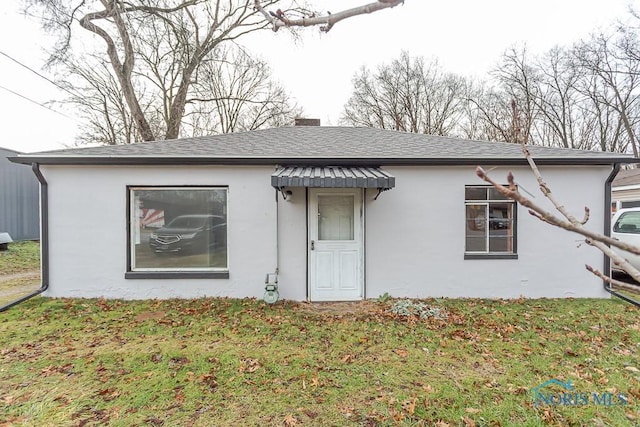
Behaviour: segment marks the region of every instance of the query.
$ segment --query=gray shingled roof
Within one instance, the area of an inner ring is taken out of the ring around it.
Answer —
[[[617,175],[612,184],[615,187],[640,184],[640,169],[637,168],[633,169],[623,169],[619,171]]]
[[[14,161],[25,163],[36,162],[46,164],[151,164],[191,163],[210,164],[220,163],[235,164],[282,164],[351,165],[438,164],[500,163],[517,164],[524,162],[520,146],[514,144],[469,140],[362,127],[334,127],[301,126],[297,127],[283,127],[227,134],[125,145],[76,148],[19,155]],[[608,153],[534,146],[530,148],[535,159],[542,163],[571,164],[605,164],[634,162],[633,157],[614,153]]]

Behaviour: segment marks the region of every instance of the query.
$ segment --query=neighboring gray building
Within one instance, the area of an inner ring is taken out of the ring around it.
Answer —
[[[39,240],[39,184],[36,177],[29,166],[12,163],[6,158],[21,154],[16,151],[0,147],[0,232],[8,232],[13,240]]]

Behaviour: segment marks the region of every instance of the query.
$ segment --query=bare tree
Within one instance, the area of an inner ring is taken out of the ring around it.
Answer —
[[[301,110],[292,104],[283,86],[271,80],[269,68],[265,62],[250,56],[240,49],[219,47],[216,51],[214,59],[203,64],[199,73],[197,82],[194,82],[193,96],[187,100],[186,127],[191,128],[190,136],[195,136],[213,133],[225,133],[258,129],[265,126],[274,127],[291,123],[294,117],[301,115]]]
[[[577,84],[584,76],[580,68],[573,66],[569,52],[565,49],[556,47],[545,54],[541,60],[536,64],[539,78],[536,92],[532,98],[534,104],[539,111],[540,117],[539,123],[536,123],[536,135],[541,144],[546,145],[560,146],[566,148],[589,149],[594,147],[589,117],[584,115],[583,97],[577,89]]]
[[[521,133],[527,140],[531,139],[534,122],[539,111],[534,100],[539,96],[539,86],[537,70],[528,63],[526,48],[520,49],[510,48],[503,56],[501,63],[491,73],[493,77],[501,87],[501,99],[508,99],[517,103],[520,123],[519,127],[513,126],[513,116],[510,111],[507,115],[508,126],[500,126],[505,130],[506,142],[517,141],[516,132]],[[500,119],[506,120],[503,114]],[[510,105],[510,102],[502,105]]]
[[[190,96],[187,100],[181,126],[180,137],[256,129],[265,126],[277,126],[291,123],[294,117],[300,114],[300,109],[293,105],[283,87],[271,78],[270,69],[264,61],[251,57],[240,49],[232,47],[215,49],[211,59],[202,64],[197,79],[193,81]],[[65,63],[66,75],[57,82],[72,95],[64,102],[76,105],[87,123],[78,137],[78,143],[95,143],[108,145],[127,144],[142,141],[122,93],[109,65],[96,55],[83,57],[76,61],[68,58]],[[167,71],[150,48],[144,52],[148,71],[137,79],[137,95],[146,117],[156,135],[166,135],[172,74],[171,69]]]
[[[493,80],[497,85],[488,99],[500,98],[497,103],[503,110],[493,107],[491,102],[487,102],[487,95],[471,98],[470,102],[481,112],[484,119],[500,132],[503,141],[514,140],[509,136],[505,125],[508,121],[505,114],[496,114],[497,111],[505,111],[508,97],[515,100],[520,107],[521,131],[530,143],[568,148],[589,149],[624,152],[634,146],[635,137],[632,131],[637,125],[637,74],[628,58],[624,59],[623,49],[607,42],[605,36],[599,36],[579,43],[575,48],[555,48],[540,57],[531,57],[525,49],[509,48],[492,74]],[[631,45],[626,38],[626,48]]]
[[[598,102],[615,110],[620,119],[631,149],[637,158],[640,154],[635,128],[638,124],[638,110],[640,82],[640,63],[632,56],[626,55],[625,52],[633,52],[632,45],[636,42],[635,36],[630,37],[628,33],[617,34],[622,38],[616,40],[615,35],[598,34],[592,36],[590,40],[578,44],[574,50],[576,61],[586,70],[597,77],[597,81],[606,90],[599,93]],[[619,49],[622,44],[626,49]]]
[[[399,58],[386,65],[379,66],[375,75],[364,67],[353,78],[353,93],[344,108],[341,120],[344,124],[357,125],[399,130],[416,133],[424,133],[440,135],[449,135],[453,134],[463,113],[464,92],[468,82],[456,75],[444,73],[435,59],[426,65],[423,58],[411,58],[407,52],[402,52]]]
[[[75,105],[87,124],[78,137],[77,144],[88,143],[94,143],[108,145],[129,144],[141,141],[140,137],[119,85],[112,73],[110,66],[99,58],[93,55],[87,55],[76,59],[72,57],[66,58],[64,64],[65,73],[64,77],[58,78],[57,84],[66,89],[67,93],[72,95],[63,102]],[[148,97],[141,88],[138,92],[142,107],[152,127],[159,134],[162,130],[163,119],[154,112],[153,97]]]
[[[326,16],[295,5],[283,11],[279,6],[285,2],[278,0],[159,0],[152,2],[144,0],[24,0],[26,4],[40,11],[44,27],[57,34],[59,39],[51,58],[51,65],[67,60],[72,51],[72,41],[78,25],[95,36],[104,44],[111,69],[141,139],[147,141],[162,137],[172,139],[180,136],[180,130],[192,90],[193,82],[197,80],[200,69],[210,58],[216,48],[236,41],[247,34],[267,28],[293,27],[315,25],[323,25],[323,30],[328,31],[336,22],[349,17],[393,7],[402,2],[395,0],[383,0]],[[163,116],[166,123],[166,133],[158,136],[149,120],[139,93],[141,76],[147,77],[162,94]]]
[[[625,152],[629,151],[629,142],[626,136],[620,115],[611,105],[606,99],[612,99],[611,90],[601,83],[600,79],[596,75],[586,72],[576,85],[576,90],[583,95],[583,100],[580,106],[582,113],[582,125],[584,129],[584,135],[590,135],[592,142],[592,147],[597,147],[602,151],[621,152]]]
[[[462,123],[463,133],[467,138],[503,142],[512,142],[514,137],[513,116],[512,112],[508,107],[510,99],[509,95],[498,87],[493,86],[487,81],[483,81],[474,85],[471,90],[467,92],[465,110],[466,116]]]

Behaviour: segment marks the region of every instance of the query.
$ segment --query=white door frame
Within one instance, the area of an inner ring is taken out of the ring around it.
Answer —
[[[338,301],[361,300],[365,297],[364,280],[364,192],[362,188],[309,188],[308,199],[308,281],[308,296],[310,301]],[[353,218],[353,240],[320,240],[318,234],[318,196],[341,196],[353,196],[354,205]]]

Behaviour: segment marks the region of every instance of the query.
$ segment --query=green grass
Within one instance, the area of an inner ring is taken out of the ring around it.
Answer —
[[[47,426],[103,425],[126,426],[279,426],[283,425],[340,426],[439,426],[638,425],[640,421],[640,310],[617,300],[428,300],[424,303],[447,310],[447,320],[410,318],[392,314],[390,308],[394,301],[366,302],[337,311],[315,309],[307,304],[281,302],[271,307],[254,300],[212,299],[135,302],[37,298],[0,314],[0,415],[12,425]],[[533,388],[551,378],[572,382],[577,392],[624,393],[630,403],[624,405],[534,406]]]
[[[34,270],[38,270],[40,267],[40,247],[39,242],[27,241],[23,241],[8,244],[8,250],[4,251],[0,251],[0,275],[14,274]]]

